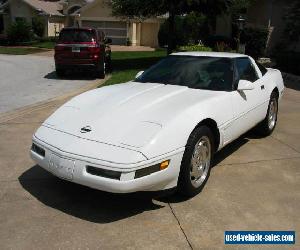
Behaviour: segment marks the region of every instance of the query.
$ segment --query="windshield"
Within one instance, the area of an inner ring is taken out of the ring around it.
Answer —
[[[233,66],[232,62],[229,58],[209,57],[183,56],[168,56],[147,70],[139,77],[134,81],[144,83],[148,82],[184,86],[196,89],[203,89],[219,91],[232,91],[233,75]]]
[[[59,38],[59,42],[63,42],[61,43],[68,42],[66,43],[75,42],[94,42],[95,40],[95,33],[94,31],[86,30],[75,30],[69,29],[71,30],[65,30],[61,31]]]

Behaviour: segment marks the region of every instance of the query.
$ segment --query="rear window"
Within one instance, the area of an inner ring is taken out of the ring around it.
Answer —
[[[94,42],[95,40],[95,33],[94,31],[84,30],[62,30],[59,37],[59,42],[65,43],[66,42]]]

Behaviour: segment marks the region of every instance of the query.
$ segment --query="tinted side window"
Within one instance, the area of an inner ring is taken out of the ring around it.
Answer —
[[[256,63],[261,72],[263,76],[267,73],[267,70],[264,66],[257,62],[258,63]]]
[[[240,81],[241,80],[247,80],[253,82],[254,82],[259,79],[258,78],[257,74],[249,58],[237,58],[236,61],[237,68]]]

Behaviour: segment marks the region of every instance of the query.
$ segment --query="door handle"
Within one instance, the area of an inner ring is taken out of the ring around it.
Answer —
[[[261,85],[261,90],[264,90],[265,88],[265,86],[263,85]]]

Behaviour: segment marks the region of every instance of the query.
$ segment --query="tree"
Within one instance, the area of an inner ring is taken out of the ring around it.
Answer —
[[[292,5],[287,8],[286,14],[284,18],[285,23],[284,38],[290,43],[292,42],[293,45],[296,45],[298,41],[299,43],[300,37],[300,1],[294,1]]]
[[[111,5],[112,5],[113,13],[116,17],[117,16],[130,19],[142,20],[148,18],[167,14],[169,27],[168,28],[169,33],[168,42],[168,53],[170,53],[174,50],[176,46],[176,42],[174,38],[175,28],[175,19],[176,15],[180,15],[187,14],[192,12],[196,12],[200,14],[213,15],[220,14],[228,10],[231,5],[233,0],[112,0]]]

